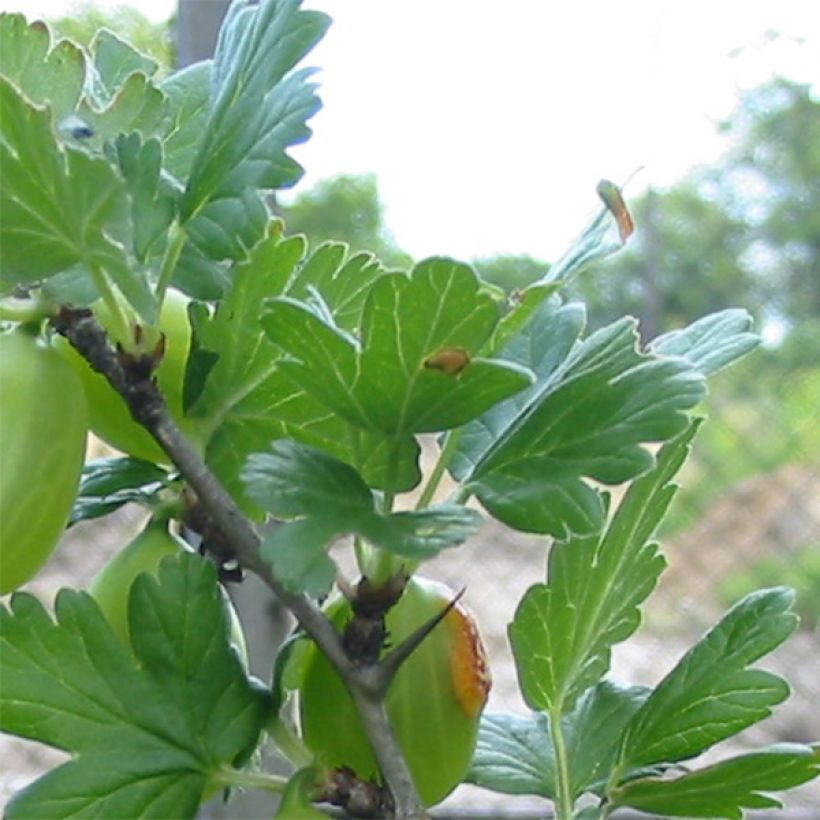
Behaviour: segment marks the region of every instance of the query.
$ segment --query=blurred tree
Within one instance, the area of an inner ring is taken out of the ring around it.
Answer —
[[[596,326],[626,311],[640,317],[645,337],[681,325],[715,309],[739,303],[756,313],[759,320],[783,335],[807,319],[820,319],[820,102],[813,98],[808,87],[779,79],[745,93],[731,118],[721,126],[732,146],[718,164],[696,172],[667,191],[651,191],[631,204],[638,228],[626,251],[601,264],[597,271],[580,276],[569,288],[589,301],[592,323]]]
[[[171,32],[172,20],[154,24],[148,19],[134,6],[121,6],[111,9],[101,9],[91,2],[76,7],[70,15],[47,21],[57,37],[67,37],[87,48],[90,44],[96,31],[104,26],[132,44],[140,51],[154,59],[159,65],[159,75],[163,76],[171,71],[176,62],[176,51]]]
[[[702,179],[693,176],[667,191],[651,191],[632,204],[637,230],[626,250],[598,266],[596,270],[581,274],[570,284],[569,291],[588,300],[591,324],[596,327],[624,313],[630,313],[640,319],[644,336],[650,338],[670,328],[680,326],[704,314],[736,303],[740,298],[751,307],[759,301],[756,295],[747,302],[757,283],[742,259],[746,248],[747,230],[743,223],[733,218],[715,201],[709,197]]]
[[[371,251],[388,267],[407,268],[411,262],[410,257],[398,248],[384,223],[384,211],[374,174],[359,175],[345,175],[322,181],[310,189],[298,195],[291,204],[278,206],[280,213],[285,222],[287,233],[305,233],[313,246],[327,240],[347,241],[353,251]]]
[[[719,190],[724,206],[729,213],[745,220],[751,230],[747,253],[751,266],[770,283],[771,311],[792,323],[811,317],[820,317],[820,100],[813,96],[810,87],[783,79],[776,79],[743,95],[734,115],[721,126],[731,141],[732,147],[725,161],[726,170]]]

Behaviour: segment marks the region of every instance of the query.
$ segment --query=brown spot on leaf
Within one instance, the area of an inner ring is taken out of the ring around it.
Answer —
[[[471,358],[468,352],[461,348],[442,348],[424,361],[424,368],[437,370],[448,375],[457,375],[462,372],[470,362]]]

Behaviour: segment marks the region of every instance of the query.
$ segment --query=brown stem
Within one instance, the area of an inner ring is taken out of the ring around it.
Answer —
[[[353,664],[345,652],[339,632],[316,604],[303,594],[290,591],[273,575],[270,565],[262,559],[259,550],[261,540],[255,528],[207,466],[194,446],[188,441],[168,412],[164,399],[151,375],[155,363],[148,357],[136,360],[110,346],[105,332],[89,311],[64,308],[52,320],[53,327],[70,342],[95,370],[101,373],[125,400],[134,418],[150,432],[182,474],[230,543],[239,563],[259,576],[290,610],[334,667],[348,688],[361,713],[362,721],[395,803],[395,817],[400,818],[422,818],[426,815],[405,759],[393,733],[383,702],[374,695],[370,681],[370,669]]]

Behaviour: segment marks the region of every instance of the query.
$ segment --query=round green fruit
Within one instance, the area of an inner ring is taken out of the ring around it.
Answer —
[[[147,572],[157,577],[162,560],[167,556],[191,551],[190,546],[184,541],[170,532],[166,521],[151,521],[129,544],[112,558],[92,580],[89,591],[95,599],[112,628],[123,643],[130,646],[130,634],[128,616],[128,600],[131,587],[138,575]],[[228,600],[231,625],[231,640],[237,648],[246,668],[248,659],[246,645],[241,625],[232,604]]]
[[[168,457],[145,429],[134,421],[125,402],[102,375],[94,371],[64,338],[57,340],[58,349],[69,360],[81,379],[87,395],[89,410],[89,426],[96,435],[115,449],[141,459],[158,463],[168,463]],[[191,330],[187,312],[188,298],[177,290],[168,289],[159,315],[158,328],[166,338],[163,358],[156,371],[157,383],[164,396],[171,415],[179,422],[183,417],[182,399],[185,371],[190,348]],[[110,312],[105,304],[101,301],[94,305],[94,313],[101,325],[110,332],[113,326]]]
[[[464,779],[473,756],[480,716],[489,691],[490,682],[486,658],[474,620],[463,607],[456,605],[402,666],[390,688],[386,700],[388,713],[422,799],[428,807],[441,801]],[[310,646],[300,690],[300,710],[303,738],[321,765],[331,768],[349,766],[362,779],[378,777],[379,769],[355,707],[341,679],[321,652]],[[455,596],[446,586],[413,576],[399,602],[387,613],[386,624],[392,644],[396,645],[448,605]],[[340,628],[352,617],[349,603],[341,598],[328,606],[327,614]]]
[[[63,532],[76,495],[85,454],[88,415],[85,395],[78,377],[62,357],[26,329],[0,334],[0,593],[7,593],[32,578],[49,557]]]

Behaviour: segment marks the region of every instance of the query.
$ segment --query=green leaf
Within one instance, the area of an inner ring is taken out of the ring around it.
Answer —
[[[526,327],[539,313],[545,303],[549,301],[560,288],[560,284],[534,284],[510,298],[514,301],[510,310],[506,313],[498,324],[490,340],[482,351],[483,355],[494,356],[519,335],[526,332]]]
[[[326,553],[332,541],[344,534],[357,533],[373,543],[395,554],[414,560],[430,557],[442,549],[458,545],[476,532],[480,524],[480,515],[457,505],[447,505],[414,512],[404,512],[383,516],[376,512],[372,493],[354,468],[323,452],[289,440],[274,442],[269,451],[252,455],[242,473],[248,494],[258,505],[278,518],[295,519],[277,525],[262,544],[262,556],[271,563],[277,576],[288,585],[318,596],[325,594],[335,579],[335,566]]]
[[[687,653],[661,682],[633,718],[624,736],[621,754],[621,765],[624,770],[660,762],[685,760],[701,753],[717,742],[731,736],[768,716],[774,706],[788,697],[788,686],[780,677],[767,672],[746,667],[781,644],[797,626],[797,617],[790,610],[795,594],[785,587],[751,593],[739,602]]]
[[[179,258],[172,281],[173,286],[195,299],[203,301],[217,301],[223,298],[230,284],[230,264],[223,260],[213,260],[207,256],[191,242],[187,241]]]
[[[131,242],[130,207],[125,183],[108,161],[71,147],[60,147],[52,131],[50,111],[33,107],[22,98],[12,85],[0,77],[0,162],[3,168],[3,186],[0,195],[0,276],[4,286],[38,280],[80,264],[88,268],[100,268],[111,277],[132,305],[143,315],[151,315],[155,302],[144,277],[130,268],[125,248]]]
[[[728,309],[701,318],[685,328],[667,333],[656,338],[650,345],[650,349],[662,355],[683,357],[690,361],[703,375],[709,375],[742,357],[759,345],[762,339],[750,330],[754,321],[747,311],[740,309]]]
[[[231,289],[212,315],[204,315],[195,327],[200,347],[218,354],[219,358],[209,374],[196,408],[199,417],[224,419],[236,403],[256,389],[275,371],[280,352],[262,334],[258,317],[260,305],[267,299],[281,293],[285,283],[304,254],[304,243],[301,238],[281,239],[281,223],[271,222],[264,240],[255,247],[250,258],[235,269]]]
[[[76,111],[76,119],[86,125],[91,131],[83,140],[83,144],[102,151],[105,143],[115,140],[120,135],[137,132],[143,142],[154,136],[162,137],[169,128],[168,112],[169,104],[164,94],[150,79],[157,69],[157,63],[137,51],[111,31],[100,29],[91,45],[92,63],[86,88],[86,94]]]
[[[523,397],[523,403],[513,402],[495,409],[466,429],[452,469],[493,515],[514,528],[567,538],[571,532],[586,534],[600,529],[604,512],[598,496],[584,478],[616,485],[652,467],[653,457],[641,444],[667,440],[682,431],[688,423],[685,410],[695,405],[705,394],[703,379],[685,359],[651,357],[638,352],[635,324],[631,318],[621,319],[568,349],[581,320],[569,307],[557,311],[548,303],[523,339],[530,367],[539,375],[537,386]],[[514,344],[508,354],[518,353]]]
[[[0,13],[0,74],[12,82],[32,102],[39,105],[50,105],[58,122],[72,113],[80,100],[85,79],[85,59],[82,51],[76,44],[64,39],[52,46],[50,30],[46,24],[39,21],[28,24],[23,14]]]
[[[131,198],[131,217],[133,225],[133,253],[140,262],[144,262],[151,251],[165,234],[175,214],[175,199],[161,181],[162,151],[161,143],[155,137],[143,143],[137,132],[117,137],[115,148],[120,171],[126,182],[126,186]]]
[[[360,531],[370,541],[397,555],[416,561],[434,557],[440,550],[460,545],[479,530],[482,520],[480,514],[456,504],[441,504],[434,507],[412,512],[399,512],[386,516],[372,516],[364,522]]]
[[[364,432],[352,434],[347,423],[333,415],[278,368],[282,353],[261,331],[259,320],[259,304],[282,291],[299,271],[305,244],[300,237],[281,239],[279,223],[271,222],[267,237],[255,247],[248,261],[238,265],[227,296],[212,316],[204,314],[194,322],[198,361],[210,353],[209,372],[192,413],[202,420],[203,426],[213,430],[206,452],[207,462],[230,491],[251,513],[254,509],[238,476],[249,454],[265,450],[273,439],[292,437],[355,465],[373,487],[383,486],[387,479],[388,443],[384,437]],[[413,439],[401,443],[397,457],[396,489],[408,489],[418,483],[418,446]]]
[[[571,793],[576,797],[586,791],[602,792],[615,765],[623,732],[626,725],[652,691],[648,687],[625,685],[612,680],[604,680],[588,690],[578,699],[572,712],[561,719],[567,753]]]
[[[181,181],[187,180],[197,151],[197,147],[204,134],[208,115],[212,61],[208,60],[193,64],[171,75],[161,83],[160,88],[168,100],[169,112],[169,129],[163,140],[164,164],[167,171]]]
[[[505,794],[534,794],[550,799],[556,797],[556,764],[549,715],[536,712],[529,718],[503,713],[486,713],[482,715],[475,755],[467,781]],[[649,693],[649,688],[624,686],[613,681],[604,681],[584,693],[571,713],[564,716],[561,722],[567,758],[571,792],[574,798],[590,789],[599,790],[606,781],[616,761],[621,734],[626,724]]]
[[[149,760],[145,752],[135,755],[129,751],[122,751],[113,740],[110,749],[84,754],[81,761],[69,763],[54,769],[15,795],[6,807],[6,820],[54,820],[71,817],[108,817],[183,818],[196,816],[205,782],[204,776],[194,771],[176,768],[176,761],[155,750],[156,760]]]
[[[191,245],[211,259],[228,259],[245,260],[252,249],[263,237],[270,219],[268,210],[259,193],[254,190],[247,190],[241,196],[216,200],[205,205],[199,213],[197,219],[188,224],[187,232]]]
[[[531,718],[508,713],[483,712],[481,719],[475,753],[466,781],[490,790],[507,794],[532,794],[552,799],[555,795],[555,762],[549,727],[549,719],[545,714],[535,713]]]
[[[69,521],[70,526],[82,520],[94,519],[112,512],[127,503],[145,503],[169,484],[170,477],[163,469],[152,463],[130,458],[105,458],[87,462],[83,468],[79,489]]]
[[[532,283],[512,297],[513,305],[498,326],[487,348],[483,351],[484,355],[493,355],[524,330],[527,324],[539,313],[543,304],[578,273],[593,262],[609,256],[622,248],[628,236],[623,229],[617,213],[611,205],[613,198],[601,196],[605,206],[597,213],[543,278]],[[599,185],[600,196],[601,184],[615,190],[615,201],[621,204],[620,193],[614,185],[602,181]]]
[[[8,817],[131,816],[160,817],[193,817],[212,774],[254,744],[266,717],[267,697],[247,679],[229,638],[229,620],[213,566],[191,554],[164,560],[158,579],[141,575],[132,587],[129,616],[136,660],[116,637],[93,599],[88,594],[62,589],[57,598],[55,623],[33,597],[23,593],[12,596],[10,610],[0,608],[0,669],[4,683],[0,695],[0,725],[5,731],[72,752],[75,757],[19,793],[7,808]]]
[[[571,708],[579,694],[597,682],[608,672],[612,645],[626,640],[637,628],[641,619],[639,607],[652,591],[666,563],[652,539],[677,489],[672,480],[689,453],[691,441],[700,423],[695,422],[690,429],[660,450],[655,468],[632,483],[603,533],[588,537],[578,537],[552,546],[549,559],[548,583],[533,585],[523,597],[508,633],[516,660],[522,693],[532,708],[563,712]]]
[[[312,767],[299,770],[292,775],[286,787],[277,811],[276,817],[282,820],[322,820],[328,816],[312,807],[311,801],[317,790],[317,783],[320,779],[320,774],[318,770]]]
[[[815,778],[820,774],[820,749],[796,744],[778,744],[725,760],[674,779],[641,779],[630,781],[610,793],[613,806],[629,806],[644,812],[669,816],[741,819],[744,809],[780,808],[782,803],[764,792],[780,791],[792,788]]]
[[[162,136],[168,128],[168,103],[163,93],[144,74],[135,73],[128,76],[124,83],[102,109],[95,106],[93,98],[88,97],[84,99],[77,112],[79,118],[90,127],[93,133],[87,142],[100,147],[104,142],[112,140],[121,134],[136,131],[145,139],[155,136]]]
[[[462,482],[475,471],[481,459],[489,452],[496,440],[522,416],[533,402],[558,379],[561,373],[560,369],[576,344],[583,330],[586,318],[584,307],[579,303],[563,305],[555,298],[540,305],[537,313],[527,327],[504,346],[499,355],[533,371],[536,376],[535,384],[489,410],[479,418],[464,426],[457,449],[451,462],[450,471],[454,478]]]
[[[349,332],[355,332],[361,325],[361,314],[368,293],[375,280],[384,274],[385,270],[377,258],[368,253],[359,253],[347,258],[348,248],[344,243],[324,243],[317,248],[310,257],[299,269],[292,282],[288,284],[287,295],[306,302],[318,293],[330,310],[337,327]]]
[[[306,81],[311,71],[290,71],[321,38],[329,23],[329,18],[317,12],[299,10],[299,0],[265,0],[259,6],[240,1],[231,6],[219,36],[211,76],[211,93],[207,121],[193,161],[181,212],[183,222],[196,234],[195,222],[206,205],[222,200],[242,202],[248,190],[280,188],[294,184],[302,174],[301,168],[285,152],[288,147],[307,138],[311,134],[305,123],[320,107],[312,85]],[[235,257],[235,246],[226,244],[217,258]]]
[[[271,533],[266,536],[260,554],[270,564],[275,576],[289,588],[319,598],[327,596],[336,578],[336,565],[327,554],[328,546],[346,530],[342,521],[334,518],[326,519],[321,516],[314,516],[283,524],[277,524]]]
[[[625,228],[622,218],[625,207],[619,191],[612,183],[602,180],[598,186],[598,194],[604,204],[561,257],[550,268],[543,281],[534,285],[554,283],[566,284],[574,276],[593,262],[604,258],[621,249],[632,232]]]
[[[328,520],[340,519],[347,523],[371,514],[374,508],[372,493],[354,468],[322,452],[288,440],[273,443],[269,452],[252,455],[242,475],[249,493],[258,504],[277,517],[288,518],[311,516]]]
[[[90,49],[93,56],[93,73],[90,85],[89,95],[101,107],[108,103],[133,73],[140,73],[149,78],[154,75],[158,67],[156,61],[142,54],[110,30],[102,28],[95,35]]]
[[[498,320],[498,308],[490,297],[479,293],[478,279],[469,267],[446,259],[430,259],[418,264],[409,277],[402,274],[383,275],[374,282],[365,303],[361,326],[361,346],[356,338],[332,324],[308,306],[289,298],[273,300],[261,323],[268,336],[292,358],[281,363],[282,370],[330,410],[362,429],[396,437],[457,427],[530,383],[529,373],[513,364],[470,358],[488,338]],[[462,369],[447,374],[430,363],[450,350],[465,358]]]

